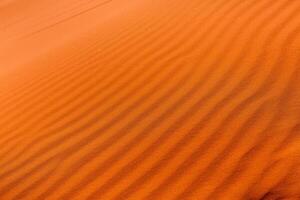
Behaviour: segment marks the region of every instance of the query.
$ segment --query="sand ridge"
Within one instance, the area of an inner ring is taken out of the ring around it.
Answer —
[[[300,2],[287,0],[248,0],[196,0],[184,1],[134,0],[130,1],[112,0],[64,0],[55,2],[48,0],[13,0],[0,2],[0,63],[2,67],[0,71],[0,199],[56,200],[75,199],[134,199],[201,199],[239,200],[248,199],[300,199],[300,139],[299,135],[300,115],[300,11]]]

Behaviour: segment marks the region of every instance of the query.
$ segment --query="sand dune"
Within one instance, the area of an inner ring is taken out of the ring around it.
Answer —
[[[300,1],[282,0],[191,0],[187,1],[177,0],[60,0],[1,0],[0,6],[0,200],[35,200],[132,199],[167,200],[172,199],[213,200],[300,199]]]

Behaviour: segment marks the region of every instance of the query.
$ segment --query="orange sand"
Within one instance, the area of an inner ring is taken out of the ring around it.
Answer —
[[[0,189],[0,200],[81,200],[86,199],[123,200],[174,200],[217,200],[300,199],[300,1],[294,0],[124,0],[0,0]]]

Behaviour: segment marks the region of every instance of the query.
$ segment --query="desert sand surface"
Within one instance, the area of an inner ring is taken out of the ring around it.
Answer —
[[[110,0],[0,0],[0,200],[186,200],[300,200],[300,0]]]

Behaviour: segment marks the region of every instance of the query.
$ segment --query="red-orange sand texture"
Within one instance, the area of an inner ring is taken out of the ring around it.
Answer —
[[[256,200],[260,199],[277,200],[300,200],[300,0],[43,0],[0,0],[0,200],[112,200]]]

